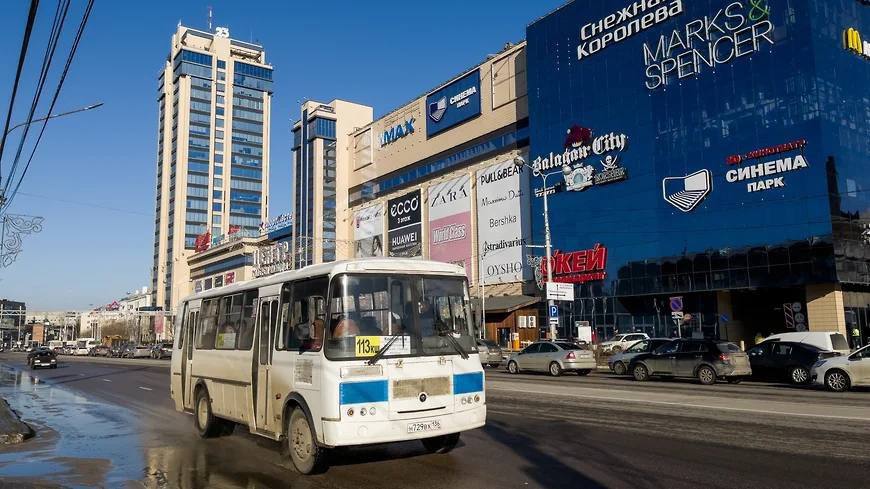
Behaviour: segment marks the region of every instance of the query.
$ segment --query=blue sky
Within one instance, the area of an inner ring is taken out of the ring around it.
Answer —
[[[156,78],[169,49],[171,35],[179,21],[193,28],[206,28],[208,5],[214,6],[214,25],[229,26],[231,37],[261,43],[275,71],[273,107],[270,215],[291,211],[290,150],[290,124],[299,114],[299,101],[306,99],[326,101],[340,98],[374,106],[376,117],[427,91],[498,50],[506,42],[524,39],[526,24],[559,6],[562,0],[468,2],[464,1],[415,2],[183,1],[134,2],[97,0],[82,42],[54,112],[78,108],[101,100],[103,108],[51,121],[30,170],[9,212],[45,217],[44,231],[25,238],[22,253],[11,267],[0,270],[0,297],[26,301],[30,310],[84,309],[109,302],[133,289],[151,284],[156,158]],[[5,117],[29,1],[17,0],[0,3],[0,45],[7,46],[0,55],[0,107]],[[12,123],[24,120],[55,8],[55,2],[42,1]],[[74,0],[64,38],[70,40],[86,1]],[[17,130],[8,141],[1,172],[6,175],[20,135]],[[67,41],[59,49],[49,87],[53,88],[69,46]],[[44,114],[49,96],[43,96],[44,105],[36,114]]]

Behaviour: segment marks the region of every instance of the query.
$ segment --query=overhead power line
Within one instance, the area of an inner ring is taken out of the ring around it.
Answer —
[[[82,37],[86,25],[92,10],[94,0],[89,0],[82,17],[62,73],[48,109],[48,114],[53,111],[58,98]],[[49,119],[46,119],[43,123],[27,162],[11,194],[8,194],[7,199],[2,207],[0,207],[0,212],[9,207],[14,199],[29,169],[36,151],[43,136]]]
[[[39,0],[31,0],[28,18],[25,28],[14,82],[12,92],[10,99],[3,133],[0,137],[0,181],[2,181],[2,157],[6,142],[8,129],[10,124],[15,101],[19,84],[34,23],[38,8]]]

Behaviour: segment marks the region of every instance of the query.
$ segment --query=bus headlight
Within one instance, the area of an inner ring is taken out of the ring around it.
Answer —
[[[474,401],[475,403],[479,403],[480,401],[480,396],[479,394],[474,396]]]
[[[467,404],[467,399],[466,397],[462,397],[461,400],[461,404],[463,405]]]
[[[360,415],[362,416],[366,416],[367,412],[365,408],[361,408],[360,411]]]
[[[354,410],[353,408],[349,408],[347,411],[347,415],[350,417],[352,417],[354,414]]]
[[[369,414],[372,416],[374,416],[376,413],[375,407],[374,406],[369,408]]]

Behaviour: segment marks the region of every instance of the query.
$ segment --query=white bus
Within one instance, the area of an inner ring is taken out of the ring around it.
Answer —
[[[78,338],[76,341],[76,348],[73,355],[80,356],[87,356],[92,348],[99,345],[101,343],[94,338]]]
[[[376,258],[316,265],[198,293],[181,302],[171,366],[171,394],[177,410],[192,413],[200,436],[208,437],[231,433],[237,424],[246,425],[251,433],[286,442],[295,468],[305,474],[323,469],[328,448],[419,439],[429,451],[444,453],[456,447],[461,432],[483,426],[486,418],[484,375],[477,353],[464,269],[455,265],[419,260]]]

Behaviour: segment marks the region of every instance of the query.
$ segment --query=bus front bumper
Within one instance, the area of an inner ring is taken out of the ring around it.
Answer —
[[[423,417],[416,419],[375,421],[363,423],[322,420],[323,445],[329,447],[360,445],[404,441],[426,438],[474,429],[484,426],[486,418],[486,405],[477,408],[447,415]],[[439,425],[439,429],[430,431],[409,432],[409,425],[427,424],[436,421]]]

